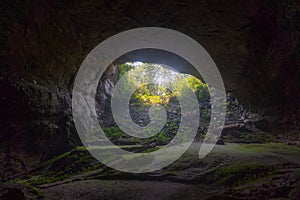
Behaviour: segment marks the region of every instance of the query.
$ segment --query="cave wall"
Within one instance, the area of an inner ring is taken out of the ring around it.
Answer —
[[[1,14],[0,44],[1,48],[0,87],[3,92],[1,98],[1,151],[6,153],[21,152],[27,152],[22,158],[26,163],[33,154],[39,160],[43,160],[60,153],[80,143],[73,125],[71,113],[71,93],[73,81],[77,71],[85,56],[98,44],[110,36],[132,28],[150,26],[155,26],[173,29],[186,34],[199,42],[209,53],[216,63],[223,77],[227,91],[232,92],[242,103],[250,108],[266,113],[270,120],[280,122],[287,127],[292,124],[297,126],[299,113],[299,59],[297,59],[299,27],[296,22],[299,15],[299,5],[297,0],[280,1],[238,0],[221,1],[217,0],[196,0],[186,1],[166,0],[154,1],[150,0],[138,1],[129,0],[81,1],[46,1],[9,1],[5,0],[0,2]],[[186,69],[180,69],[183,73]]]

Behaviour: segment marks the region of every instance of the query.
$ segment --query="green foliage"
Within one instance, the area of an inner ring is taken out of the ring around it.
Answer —
[[[119,66],[119,71],[121,75],[123,75],[130,70],[134,68],[133,66],[125,63],[120,65]]]
[[[148,84],[150,85],[144,85],[137,90],[133,95],[132,102],[142,104],[148,105],[146,106],[157,104],[163,104],[163,105],[167,104],[168,97],[164,96],[166,95],[158,95],[158,93],[162,93],[164,94],[166,91],[166,89],[160,86],[152,84]]]
[[[117,139],[121,137],[124,133],[122,132],[120,128],[116,127],[110,127],[108,128],[103,128],[103,130],[107,137],[111,139]]]
[[[209,112],[203,111],[201,114],[201,119],[206,122],[209,122],[210,121],[211,113]]]
[[[164,132],[160,132],[158,135],[158,141],[164,144],[168,143],[169,141],[169,139]]]
[[[127,72],[128,74],[127,81],[128,85],[123,86],[125,91],[131,85],[141,86],[140,85],[145,82],[150,82],[151,84],[146,85],[142,85],[133,95],[131,99],[131,103],[137,103],[150,105],[155,104],[162,104],[166,105],[172,97],[177,96],[182,96],[186,98],[188,93],[188,89],[191,89],[196,95],[199,101],[201,102],[209,100],[209,91],[207,85],[200,80],[191,75],[183,74],[176,72],[166,68],[159,65],[154,64],[140,63],[138,66],[133,63],[126,63],[119,66],[120,73],[123,75]]]
[[[207,84],[206,84],[202,82],[198,79],[192,76],[191,76],[187,78],[188,84],[189,87],[192,88],[192,89],[196,94],[199,100],[205,100],[209,99],[209,92]]]

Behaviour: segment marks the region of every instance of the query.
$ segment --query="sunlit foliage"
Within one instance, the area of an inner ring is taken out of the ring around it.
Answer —
[[[137,62],[132,63],[126,63],[119,66],[120,74],[123,75],[128,72],[128,85],[131,84],[140,85],[144,82],[151,82],[151,84],[143,85],[136,91],[131,99],[132,103],[157,104],[168,104],[170,99],[175,96],[185,96],[188,88],[192,89],[197,96],[199,101],[204,101],[209,99],[209,94],[207,85],[200,80],[193,76],[187,74],[183,74],[170,69],[166,66],[162,66],[157,64],[152,64]]]

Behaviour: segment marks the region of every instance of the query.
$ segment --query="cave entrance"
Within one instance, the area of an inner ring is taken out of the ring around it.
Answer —
[[[142,127],[148,125],[151,121],[149,114],[149,109],[154,105],[159,105],[163,106],[166,112],[167,116],[166,122],[162,129],[153,136],[145,139],[136,138],[128,135],[119,128],[114,120],[110,107],[111,105],[111,95],[105,103],[105,106],[99,106],[100,108],[104,108],[105,112],[101,113],[100,117],[102,124],[100,124],[106,128],[103,129],[108,138],[117,145],[139,145],[156,147],[165,145],[173,139],[177,132],[180,125],[181,111],[178,100],[178,96],[185,98],[187,97],[187,90],[192,90],[196,96],[201,109],[201,119],[206,121],[208,126],[210,118],[210,112],[209,108],[210,96],[207,84],[202,82],[201,80],[192,75],[179,72],[173,67],[164,64],[160,64],[137,61],[132,62],[126,62],[119,64],[110,66],[103,77],[107,78],[113,76],[110,74],[118,74],[114,81],[114,86],[121,77],[126,77],[126,82],[123,86],[125,91],[128,85],[134,85],[138,87],[131,96],[129,103],[129,111],[132,121]],[[110,88],[102,85],[112,81],[102,80],[101,88]],[[105,93],[112,95],[114,87],[106,90]],[[148,82],[151,84],[143,84],[143,82]]]
[[[170,63],[175,65],[168,65],[160,59],[154,60],[158,62],[146,62],[147,59],[128,61],[134,56],[130,56],[125,59],[122,57],[108,67],[100,80],[96,97],[96,108],[99,119],[99,123],[103,129],[107,137],[115,144],[119,146],[136,145],[140,145],[156,149],[169,143],[175,136],[180,126],[181,111],[177,96],[185,96],[186,85],[194,92],[198,100],[200,117],[198,130],[195,139],[199,141],[203,140],[208,129],[211,118],[211,105],[208,85],[202,81],[198,76],[191,75],[188,71],[192,71],[190,67],[184,62],[179,62],[180,60],[171,59]],[[134,85],[142,85],[130,96],[129,107],[130,118],[136,124],[142,127],[147,126],[151,121],[149,114],[150,108],[154,105],[162,105],[165,109],[167,115],[167,119],[164,127],[155,135],[148,138],[137,138],[129,135],[119,128],[112,113],[111,104],[111,100],[114,88],[120,77],[127,75],[127,82]],[[276,141],[273,135],[264,130],[265,127],[255,122],[260,120],[260,115],[251,112],[243,107],[232,94],[227,93],[227,99],[226,108],[227,106],[226,120],[221,137],[221,145],[225,142],[252,143],[256,143]],[[147,79],[152,84],[140,84]]]

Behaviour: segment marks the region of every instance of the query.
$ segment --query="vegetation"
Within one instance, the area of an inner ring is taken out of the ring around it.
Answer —
[[[103,128],[103,130],[107,137],[112,140],[116,139],[120,139],[120,138],[123,134],[123,132],[117,127],[110,127],[108,128]]]
[[[113,142],[118,145],[135,144],[141,144],[143,145],[153,143],[157,145],[164,145],[170,142],[176,133],[179,127],[180,117],[180,109],[178,97],[189,98],[187,94],[188,90],[192,90],[197,97],[200,104],[205,102],[209,102],[210,98],[208,86],[200,80],[191,75],[179,73],[163,66],[155,64],[151,64],[138,62],[126,63],[119,65],[120,77],[124,78],[125,80],[121,86],[123,91],[125,91],[132,88],[132,87],[137,88],[131,97],[130,102],[130,111],[133,121],[142,126],[147,125],[150,121],[149,117],[147,112],[152,105],[158,104],[164,106],[167,112],[168,118],[164,128],[154,136],[144,139],[139,139],[128,135],[124,133],[117,127],[107,127],[103,129],[107,137]],[[209,108],[201,110],[201,119],[208,122],[210,118],[210,110]]]
[[[247,165],[240,164],[242,165],[234,164],[236,165],[223,166],[218,168],[212,172],[206,175],[206,179],[215,183],[221,184],[227,186],[236,186],[247,183],[260,180],[265,178],[271,175],[274,170],[272,167],[268,167],[263,165],[253,164],[245,164]]]
[[[119,70],[121,75],[129,74],[127,75],[128,88],[130,84],[136,85],[140,85],[144,82],[151,82],[151,84],[146,85],[142,85],[134,94],[132,98],[132,103],[140,103],[150,105],[156,104],[160,104],[167,105],[169,102],[169,100],[177,96],[185,96],[188,88],[192,89],[197,96],[199,101],[209,100],[209,93],[207,85],[198,79],[193,76],[186,74],[179,73],[169,69],[156,64],[152,64],[142,63],[136,62],[138,63],[126,63],[119,66]]]
[[[50,183],[66,179],[73,175],[75,175],[102,167],[104,165],[100,163],[93,157],[92,157],[85,147],[79,146],[48,161],[44,163],[39,169],[39,173],[37,174],[33,173],[28,175],[24,178],[20,180],[16,180],[12,181],[25,185],[32,186],[43,184]]]
[[[268,143],[266,144],[241,144],[236,146],[237,149],[244,151],[262,152],[280,152],[284,151],[289,152],[299,152],[300,150],[300,148],[296,146],[288,145],[281,143]]]

